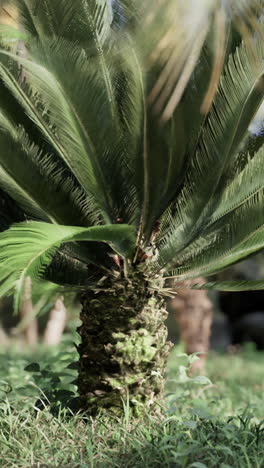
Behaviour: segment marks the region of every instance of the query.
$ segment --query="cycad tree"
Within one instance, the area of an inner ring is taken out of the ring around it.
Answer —
[[[44,278],[55,283],[82,290],[81,335],[79,377],[79,389],[83,408],[94,415],[100,408],[118,412],[127,396],[136,412],[147,406],[154,408],[162,393],[164,369],[170,346],[166,341],[164,298],[168,292],[165,283],[166,276],[173,276],[180,282],[203,275],[209,276],[264,247],[263,175],[264,157],[262,138],[254,139],[247,134],[248,127],[263,99],[264,45],[261,39],[263,28],[260,21],[253,48],[234,37],[226,24],[221,54],[225,66],[209,114],[200,112],[211,81],[214,56],[211,32],[202,35],[199,42],[200,52],[190,50],[176,74],[167,73],[175,58],[173,48],[164,45],[168,39],[164,31],[171,2],[136,9],[142,2],[117,1],[109,3],[86,0],[47,0],[37,3],[33,0],[19,0],[18,5],[22,33],[13,35],[25,44],[17,54],[4,37],[0,57],[0,137],[1,233],[0,237],[1,295],[16,290],[15,307],[19,305],[25,277]],[[221,288],[263,287],[263,282],[245,285],[219,284]]]

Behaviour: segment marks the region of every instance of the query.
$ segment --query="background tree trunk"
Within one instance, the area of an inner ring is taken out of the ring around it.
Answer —
[[[9,344],[9,339],[6,333],[1,324],[1,321],[0,324],[0,346],[7,346],[5,345]]]
[[[201,283],[205,282],[205,278],[199,278],[182,284],[181,283],[181,288],[176,290],[177,294],[171,302],[171,306],[175,314],[179,327],[180,337],[185,345],[186,354],[201,353],[199,361],[194,362],[191,369],[191,372],[205,373],[205,368],[206,360],[209,349],[211,329],[213,314],[213,306],[206,290],[193,290],[187,287],[197,283]],[[182,287],[186,285],[186,288]]]
[[[37,320],[34,314],[33,306],[32,301],[32,282],[30,277],[26,277],[24,285],[24,288],[20,311],[25,339],[28,345],[32,347],[36,346],[38,342],[38,325]]]
[[[66,323],[67,315],[63,297],[59,297],[56,301],[53,308],[50,313],[49,319],[44,333],[43,341],[45,345],[51,346],[55,346],[59,344],[61,340],[62,336]]]
[[[142,274],[135,274],[131,280],[110,278],[102,285],[96,294],[91,291],[87,291],[82,298],[83,309],[81,315],[82,324],[79,329],[81,340],[79,347],[80,361],[78,384],[83,409],[89,414],[94,415],[100,410],[106,410],[115,414],[122,414],[123,408],[122,398],[126,403],[128,396],[132,412],[137,416],[147,408],[159,413],[160,407],[154,403],[160,402],[163,393],[165,368],[171,344],[167,342],[167,329],[164,323],[167,316],[163,298],[149,289],[150,284]]]
[[[12,5],[10,0],[4,0],[0,1],[0,24],[8,25],[9,26],[16,27],[18,23],[18,16],[17,11],[14,5]]]

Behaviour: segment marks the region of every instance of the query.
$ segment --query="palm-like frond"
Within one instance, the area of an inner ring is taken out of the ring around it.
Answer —
[[[96,57],[84,55],[83,50],[70,46],[67,42],[51,41],[46,39],[45,50],[39,47],[33,48],[32,53],[35,58],[34,62],[9,55],[10,59],[23,64],[23,70],[27,75],[27,85],[19,81],[19,77],[10,72],[2,63],[0,73],[6,85],[15,96],[61,160],[72,173],[83,191],[94,200],[94,205],[99,209],[105,222],[114,222],[122,213],[125,198],[133,207],[137,204],[134,196],[135,184],[133,175],[138,164],[137,151],[141,144],[141,136],[140,132],[143,104],[142,87],[138,81],[133,80],[135,61],[132,56],[128,61],[122,53],[112,59],[112,52],[107,57],[107,67],[101,65],[100,52]],[[123,170],[130,171],[128,182],[123,182]],[[40,56],[42,65],[37,62]],[[100,132],[101,138],[95,138]],[[86,67],[89,59],[90,66]]]
[[[135,245],[135,239],[133,227],[123,225],[107,226],[102,226],[87,228],[83,228],[62,226],[45,223],[32,222],[16,224],[8,230],[2,233],[0,241],[1,249],[0,259],[2,275],[1,280],[0,295],[6,294],[16,283],[16,309],[17,309],[21,291],[26,277],[31,276],[35,278],[39,278],[50,264],[55,254],[63,243],[86,241],[92,242],[93,241],[111,243],[117,252],[129,257],[133,252]]]
[[[208,282],[203,284],[203,285],[198,283],[191,288],[193,289],[202,289],[211,290],[235,292],[248,291],[255,291],[264,289],[264,279],[260,280],[255,280],[233,281],[228,281]]]
[[[207,37],[207,32],[213,27],[213,33],[211,39],[211,45],[213,50],[214,64],[211,80],[204,98],[203,109],[206,114],[212,103],[225,59],[225,49],[230,41],[230,22],[232,26],[232,36],[235,38],[242,35],[255,52],[252,43],[252,30],[261,36],[255,16],[261,16],[263,6],[261,0],[253,0],[249,1],[233,0],[227,2],[220,0],[202,0],[198,2],[179,0],[161,0],[153,4],[152,0],[130,2],[125,0],[115,2],[118,10],[123,9],[122,13],[126,21],[131,17],[139,19],[136,23],[139,27],[137,32],[141,45],[144,44],[145,58],[150,68],[154,65],[159,64],[159,72],[150,93],[150,102],[157,102],[163,121],[169,121],[180,101],[190,77],[195,68],[196,63]],[[146,36],[149,39],[146,46]],[[135,20],[133,23],[135,29]]]
[[[174,225],[168,235],[168,243],[163,238],[161,250],[161,259],[166,264],[173,261],[183,250],[188,248],[197,237],[202,236],[205,227],[221,203],[224,210],[225,199],[222,200],[222,196],[228,176],[238,150],[240,141],[245,133],[250,122],[257,110],[263,99],[264,47],[262,43],[258,43],[256,48],[258,55],[258,70],[254,67],[250,53],[244,45],[239,48],[235,55],[231,57],[222,79],[214,105],[206,121],[198,140],[197,149],[192,160],[181,192],[174,207]],[[239,179],[235,183],[238,190]],[[251,184],[249,179],[246,184]]]
[[[23,0],[17,2],[18,9],[22,18],[27,30],[34,36],[42,41],[43,36],[55,38],[59,36],[70,40],[74,37],[76,42],[85,46],[90,39],[94,39],[94,34],[100,42],[105,42],[112,16],[111,3],[99,0],[76,0],[74,3],[67,0],[55,0],[52,2],[45,0],[38,5],[31,0]]]

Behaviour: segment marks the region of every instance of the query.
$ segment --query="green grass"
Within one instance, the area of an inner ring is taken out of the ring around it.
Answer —
[[[104,416],[94,420],[85,420],[73,411],[75,405],[76,387],[71,382],[76,378],[76,371],[72,363],[77,357],[73,348],[65,341],[58,350],[39,349],[33,358],[29,351],[10,350],[0,353],[0,467],[13,468],[40,467],[77,468],[153,468],[157,467],[182,468],[188,467],[199,468],[209,467],[224,468],[264,468],[264,426],[261,421],[264,417],[264,403],[263,354],[247,349],[236,355],[211,354],[208,364],[208,379],[189,380],[186,376],[187,357],[178,357],[179,349],[174,350],[169,363],[166,404],[167,408],[164,418],[150,418],[147,413],[143,423],[134,424],[125,405],[124,419],[119,420]]]

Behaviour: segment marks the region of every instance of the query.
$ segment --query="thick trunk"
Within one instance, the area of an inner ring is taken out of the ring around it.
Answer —
[[[116,414],[122,413],[123,403],[129,398],[130,406],[136,416],[144,409],[151,407],[155,410],[159,407],[156,403],[161,401],[163,392],[165,367],[171,345],[167,341],[167,330],[164,324],[167,314],[164,305],[164,300],[159,294],[151,289],[150,284],[142,274],[136,272],[132,279],[108,279],[99,287],[97,292],[87,291],[82,298],[83,309],[81,315],[82,324],[79,329],[81,340],[79,347],[80,361],[78,384],[83,409],[89,414],[94,415],[103,409]],[[156,280],[160,287],[162,280]]]

